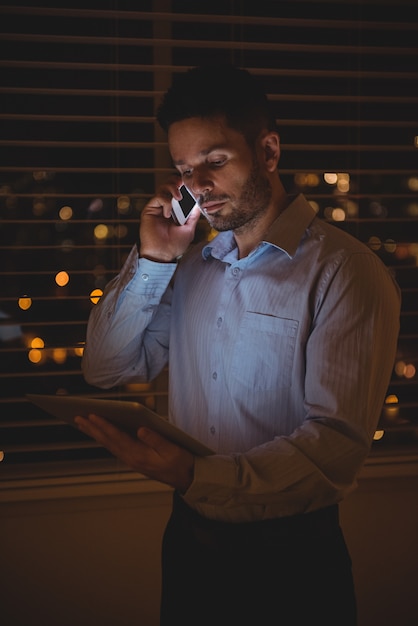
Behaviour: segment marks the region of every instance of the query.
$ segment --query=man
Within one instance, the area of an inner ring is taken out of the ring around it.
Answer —
[[[142,427],[135,441],[98,417],[78,418],[79,427],[139,472],[174,487],[173,511],[164,536],[161,624],[289,624],[354,625],[356,621],[351,565],[338,520],[338,502],[354,488],[356,476],[368,454],[393,366],[399,322],[399,293],[386,268],[372,251],[353,238],[318,219],[304,196],[288,197],[279,177],[280,142],[267,100],[256,80],[245,70],[226,68],[198,68],[177,76],[159,108],[158,121],[167,132],[170,152],[178,173],[149,201],[141,216],[139,252],[133,249],[119,276],[110,283],[99,305],[91,311],[83,365],[88,382],[104,387],[153,378],[169,363],[169,419],[215,451],[213,456],[197,457]],[[170,217],[172,198],[180,199],[181,182],[192,192],[209,224],[220,233],[210,242],[191,246],[200,211],[195,209],[185,226],[177,226]]]

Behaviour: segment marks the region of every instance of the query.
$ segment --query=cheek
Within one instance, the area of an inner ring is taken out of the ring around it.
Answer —
[[[251,170],[244,169],[241,167],[230,167],[222,173],[222,177],[216,177],[215,181],[215,185],[219,193],[225,193],[233,200],[238,200],[241,196],[249,178]]]

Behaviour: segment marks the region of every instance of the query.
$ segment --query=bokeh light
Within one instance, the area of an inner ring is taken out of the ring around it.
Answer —
[[[337,183],[338,179],[338,177],[336,173],[324,173],[324,180],[327,184],[331,185],[335,185]]]
[[[69,282],[70,278],[67,272],[65,271],[61,271],[56,274],[55,279],[56,284],[61,287],[66,286]]]
[[[374,434],[373,439],[374,441],[378,441],[382,439],[384,437],[385,431],[383,430],[376,430]]]
[[[24,296],[19,298],[18,303],[19,308],[23,310],[28,310],[32,305],[32,300],[31,298],[27,296]]]
[[[42,351],[38,349],[30,349],[28,353],[28,358],[31,363],[36,364],[40,363],[42,359]]]
[[[128,195],[123,195],[118,197],[117,202],[117,209],[120,214],[125,214],[129,212],[131,205],[131,201]]]
[[[36,337],[32,339],[30,343],[30,347],[36,349],[41,349],[45,347],[45,345],[43,339],[39,337]]]
[[[338,207],[332,210],[332,219],[339,222],[343,221],[346,219],[346,215],[344,210],[342,208]]]
[[[104,224],[98,224],[94,229],[94,237],[98,240],[105,240],[109,235],[109,227]]]
[[[97,304],[103,294],[103,292],[102,290],[97,288],[97,289],[92,290],[90,294],[90,299],[93,304]]]
[[[64,348],[54,348],[52,352],[52,357],[56,364],[64,364],[67,358],[67,350]]]
[[[73,215],[73,209],[69,206],[64,206],[60,209],[59,214],[59,216],[61,220],[66,221],[71,219]]]

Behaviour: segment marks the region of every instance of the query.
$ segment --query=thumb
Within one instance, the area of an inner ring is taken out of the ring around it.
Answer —
[[[201,214],[200,208],[196,205],[192,210],[190,213],[187,221],[186,224],[190,224],[193,227],[195,227],[200,218]]]

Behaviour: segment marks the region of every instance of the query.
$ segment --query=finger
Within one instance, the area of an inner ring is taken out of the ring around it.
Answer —
[[[199,207],[195,206],[190,213],[187,221],[194,226],[196,225],[199,220],[201,215],[201,211]]]
[[[137,432],[138,439],[149,447],[156,451],[160,450],[168,445],[175,445],[170,442],[164,437],[159,434],[155,431],[144,427],[140,427]]]
[[[149,201],[142,211],[141,218],[147,215],[157,216],[161,216],[163,212],[164,206],[166,204],[172,204],[161,196],[155,196]]]
[[[178,174],[174,174],[169,177],[166,182],[159,188],[163,190],[167,190],[178,199],[181,199],[181,194],[179,191],[179,189],[183,183],[181,178]]]
[[[78,417],[75,420],[81,431],[93,438],[98,444],[105,448],[113,455],[119,459],[129,467],[140,472],[145,472],[148,465],[144,463],[146,459],[146,451],[150,449],[139,440],[132,437],[117,428],[107,421],[96,415],[89,415],[88,418]]]
[[[103,445],[107,446],[111,443],[124,441],[128,437],[130,440],[131,438],[102,417],[92,414],[87,417],[76,416],[75,422],[80,429],[86,434],[90,436]]]
[[[152,198],[144,208],[141,215],[141,220],[142,222],[144,217],[149,216],[161,218],[162,217],[167,218],[167,219],[171,217],[172,202],[173,194],[167,192],[165,196],[163,195],[159,195]]]

